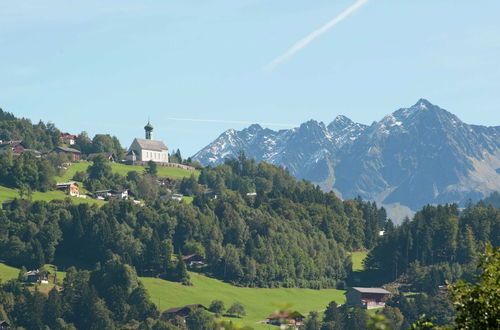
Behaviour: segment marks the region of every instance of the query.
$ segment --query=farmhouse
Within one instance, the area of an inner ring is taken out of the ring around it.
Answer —
[[[375,308],[384,307],[390,292],[382,288],[355,287],[352,287],[345,292],[346,298],[346,302],[347,306],[361,306],[366,309],[370,309]]]
[[[40,283],[47,284],[48,282],[48,274],[50,274],[46,271],[41,271],[37,269],[38,270],[32,270],[27,272],[26,275],[26,280],[27,282],[36,283]]]
[[[66,132],[67,133],[61,133],[61,140],[62,140],[64,144],[70,145],[74,145],[76,144],[76,140],[78,137],[78,135],[74,135]]]
[[[266,319],[266,323],[269,324],[273,325],[277,325],[279,326],[283,324],[290,325],[301,326],[304,324],[303,321],[305,317],[304,315],[297,311],[293,311],[289,310],[290,311],[282,311],[269,315]]]
[[[202,309],[206,310],[208,309],[204,306],[200,304],[194,304],[192,305],[188,305],[180,307],[176,307],[163,311],[161,315],[162,319],[166,320],[178,317],[184,318],[188,316],[191,311],[195,309]]]
[[[11,152],[15,155],[21,155],[25,150],[25,146],[23,142],[19,140],[15,140],[17,141],[0,141],[0,152]]]
[[[153,127],[148,120],[148,124],[144,127],[145,131],[145,139],[137,138],[134,139],[126,155],[126,160],[133,163],[138,162],[144,162],[153,161],[159,163],[168,163],[169,160],[168,149],[165,144],[161,141],[153,140]]]
[[[107,200],[112,199],[125,200],[129,199],[129,193],[127,189],[123,189],[117,190],[109,189],[107,190],[103,190],[95,191],[95,196],[100,199]]]
[[[59,190],[66,192],[69,195],[78,197],[79,195],[79,188],[78,183],[77,183],[74,181],[69,181],[71,182],[57,183],[56,185],[56,189]]]
[[[185,256],[182,258],[185,263],[186,263],[188,267],[192,268],[193,267],[202,267],[206,266],[205,260],[204,257],[198,254],[192,254],[190,255]]]
[[[81,158],[81,152],[78,150],[73,148],[61,147],[57,147],[53,149],[52,150],[51,152],[63,153],[69,155],[72,161],[79,161]]]

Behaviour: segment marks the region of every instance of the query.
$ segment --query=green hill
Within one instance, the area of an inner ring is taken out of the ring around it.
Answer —
[[[311,311],[322,311],[332,299],[339,303],[345,303],[344,291],[332,289],[315,290],[311,289],[282,288],[276,289],[250,288],[238,287],[195,273],[191,273],[192,286],[184,286],[176,282],[171,282],[155,278],[140,278],[149,292],[154,303],[158,305],[161,311],[174,307],[190,304],[200,303],[208,307],[213,299],[222,300],[227,308],[234,302],[239,301],[244,305],[247,315],[240,319],[233,319],[233,322],[251,326],[257,329],[262,328],[266,329],[268,325],[255,324],[280,308],[295,309],[306,315]]]
[[[199,171],[190,171],[178,168],[166,167],[162,167],[160,166],[157,168],[158,172],[158,177],[162,177],[179,178],[189,177],[192,175],[199,176]],[[92,163],[85,161],[80,161],[82,162],[72,164],[65,172],[64,174],[56,178],[57,181],[67,181],[71,180],[75,173],[81,171],[85,172]],[[140,166],[135,166],[116,163],[110,163],[113,172],[121,175],[126,176],[129,171],[135,171],[139,173],[144,173],[146,167]]]
[[[37,201],[42,200],[40,201],[62,200],[66,198],[70,198],[73,202],[77,204],[84,203],[98,204],[100,205],[105,203],[104,201],[87,198],[85,199],[83,198],[71,197],[61,191],[52,191],[42,192],[34,191],[32,197],[32,201]],[[12,199],[19,198],[18,190],[9,188],[0,185],[0,202]]]

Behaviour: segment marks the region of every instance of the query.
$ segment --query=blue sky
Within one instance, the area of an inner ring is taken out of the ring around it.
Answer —
[[[308,1],[282,0],[217,0],[149,1],[109,0],[105,1],[37,0],[12,1],[0,0],[0,107],[17,115],[56,123],[60,129],[76,133],[85,130],[90,134],[107,133],[118,136],[124,146],[128,146],[134,137],[143,135],[143,127],[149,115],[155,128],[155,137],[164,140],[171,149],[180,148],[184,156],[192,155],[228,128],[240,129],[253,122],[284,125],[263,125],[277,130],[312,119],[328,123],[341,113],[356,121],[368,124],[401,107],[410,106],[422,97],[454,113],[469,124],[500,125],[500,1],[441,0],[399,1],[371,0],[294,55],[271,70],[263,69],[297,42],[335,17],[356,2],[352,0]],[[221,120],[217,122],[180,121],[173,118]]]

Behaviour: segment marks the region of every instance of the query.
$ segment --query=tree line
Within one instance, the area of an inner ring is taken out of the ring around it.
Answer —
[[[144,207],[129,201],[113,201],[101,207],[84,204],[74,205],[67,201],[33,202],[18,200],[0,213],[0,225],[3,229],[0,238],[0,258],[15,266],[35,267],[46,262],[57,262],[61,260],[73,260],[76,265],[92,266],[103,261],[108,251],[120,256],[124,262],[136,268],[139,273],[186,281],[180,260],[183,255],[197,253],[205,257],[208,265],[204,271],[217,278],[240,285],[260,287],[342,287],[352,267],[349,251],[367,248],[385,220],[385,212],[373,204],[357,200],[341,201],[332,193],[325,193],[310,183],[297,181],[282,169],[264,163],[257,165],[252,161],[245,159],[240,167],[248,166],[254,174],[234,173],[231,165],[225,164],[215,168],[204,168],[199,178],[193,185],[197,190],[192,204],[157,199],[148,201]],[[246,181],[251,185],[259,184],[270,189],[259,189],[256,196],[248,196],[238,186],[237,181]],[[207,182],[212,176],[223,183],[217,187],[219,194],[216,199],[207,197],[202,191],[214,186]],[[102,178],[109,178],[106,170]],[[90,178],[93,170],[89,168]]]

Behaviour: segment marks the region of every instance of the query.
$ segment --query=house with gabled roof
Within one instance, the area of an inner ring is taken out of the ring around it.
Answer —
[[[26,147],[22,140],[13,140],[11,141],[0,141],[0,152],[12,152],[12,154],[16,155],[20,155],[24,152]]]
[[[69,155],[72,161],[79,161],[81,158],[81,153],[79,150],[72,148],[64,147],[60,147],[60,146],[51,150],[51,152],[63,153]]]
[[[389,298],[390,292],[382,288],[364,287],[351,287],[345,292],[346,298],[346,303],[348,307],[355,306],[360,306],[366,309],[368,309],[384,307],[387,300]]]
[[[199,309],[208,310],[206,307],[200,304],[191,304],[193,305],[189,305],[178,307],[174,307],[164,311],[161,314],[162,319],[167,320],[177,317],[184,318],[186,318],[192,310]]]

